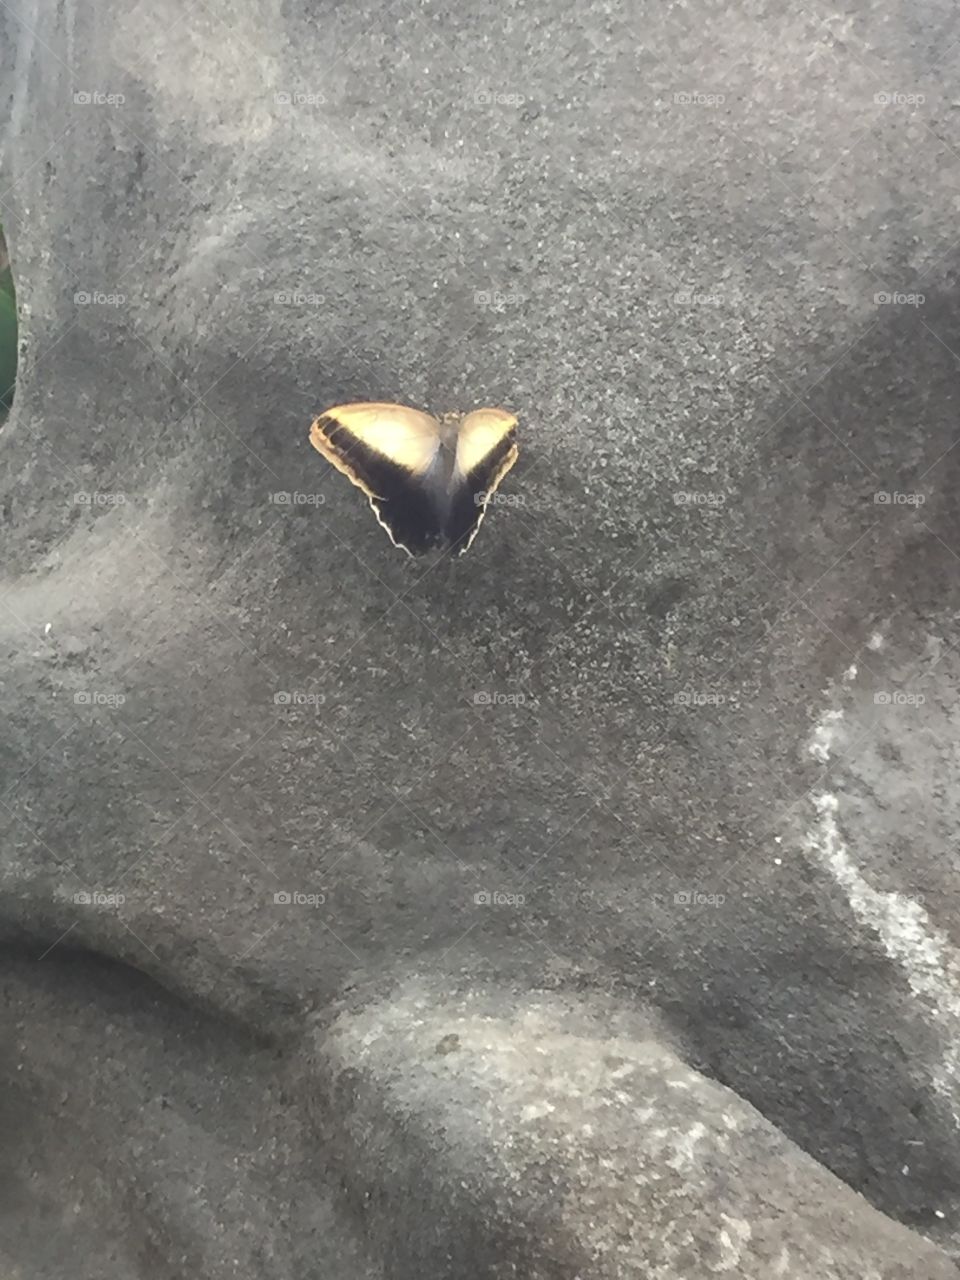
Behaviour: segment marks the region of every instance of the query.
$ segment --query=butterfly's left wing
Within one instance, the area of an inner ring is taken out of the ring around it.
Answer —
[[[459,556],[469,549],[483,519],[489,499],[517,460],[518,452],[515,436],[517,421],[514,415],[500,409],[480,409],[466,415],[460,425],[457,439],[451,504],[446,523],[446,537]]]

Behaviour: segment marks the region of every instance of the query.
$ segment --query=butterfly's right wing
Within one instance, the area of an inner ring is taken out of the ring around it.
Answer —
[[[457,441],[452,501],[446,528],[446,538],[460,556],[469,549],[483,520],[488,502],[505,476],[516,462],[519,453],[515,438],[516,417],[502,409],[480,409],[467,414],[460,424]]]

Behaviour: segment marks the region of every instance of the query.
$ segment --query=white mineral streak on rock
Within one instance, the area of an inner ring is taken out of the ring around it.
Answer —
[[[876,934],[888,957],[899,966],[918,1001],[918,1011],[926,1010],[941,1038],[942,1060],[929,1064],[934,1089],[948,1102],[955,1122],[960,1129],[960,961],[947,936],[935,926],[927,912],[918,902],[895,892],[874,890],[856,866],[838,825],[838,798],[833,793],[821,793],[814,797],[818,820],[809,836],[808,846],[841,887],[856,918]]]
[[[829,761],[832,748],[840,732],[840,726],[843,719],[843,712],[839,710],[827,710],[820,718],[814,728],[808,743],[808,753],[819,762],[824,764]]]
[[[707,1127],[698,1121],[685,1133],[677,1134],[673,1140],[674,1152],[665,1162],[671,1168],[678,1170],[692,1167],[695,1161],[696,1148],[701,1139],[707,1135]]]
[[[720,1260],[712,1269],[716,1271],[729,1271],[739,1266],[744,1248],[749,1242],[752,1236],[752,1230],[749,1223],[745,1219],[733,1218],[721,1212],[719,1216],[725,1224],[719,1235],[721,1255]]]

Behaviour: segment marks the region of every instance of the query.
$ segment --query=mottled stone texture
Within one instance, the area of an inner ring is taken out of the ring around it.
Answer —
[[[0,1270],[26,1278],[573,1276],[941,1277],[956,1274],[960,1041],[956,801],[960,310],[957,283],[960,21],[953,4],[714,3],[565,6],[553,0],[347,4],[13,0],[0,6],[0,209],[24,314],[18,401],[0,436],[0,1018]],[[521,458],[467,558],[412,563],[391,547],[358,494],[307,445],[309,417],[328,404],[394,398],[439,412],[500,403],[520,416]]]
[[[332,1078],[320,1111],[331,1118],[323,1136],[343,1157],[345,1182],[357,1207],[367,1212],[372,1236],[402,1274],[554,1277],[579,1275],[615,1280],[646,1274],[666,1280],[726,1274],[749,1280],[777,1277],[860,1280],[864,1277],[956,1277],[956,1268],[940,1251],[882,1215],[792,1144],[741,1098],[692,1070],[665,1045],[663,1030],[596,997],[591,1001],[483,996],[449,1003],[429,990],[400,992],[392,1003],[343,1020],[317,1050],[321,1076]],[[395,1212],[404,1201],[417,1206],[413,1214]]]

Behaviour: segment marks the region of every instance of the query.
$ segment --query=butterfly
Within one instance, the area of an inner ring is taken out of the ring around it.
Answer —
[[[519,457],[515,439],[516,417],[501,409],[486,408],[437,418],[418,410],[392,403],[364,402],[331,407],[314,420],[310,429],[310,443],[336,468],[365,493],[376,517],[393,544],[415,557],[434,547],[450,547],[460,556],[470,548],[485,515],[488,501]]]

